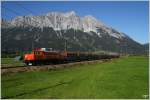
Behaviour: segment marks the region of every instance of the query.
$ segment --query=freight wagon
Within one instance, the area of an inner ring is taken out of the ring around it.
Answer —
[[[106,55],[107,54],[103,55],[105,54],[102,55],[93,53],[83,52],[75,52],[59,51],[52,51],[51,49],[47,48],[36,48],[38,49],[34,49],[30,54],[25,54],[24,57],[24,63],[27,65],[36,65],[43,64],[58,63],[64,63],[69,62],[82,61],[91,60],[106,59],[117,58],[120,56],[115,54],[111,55],[113,54],[109,55],[108,54]]]

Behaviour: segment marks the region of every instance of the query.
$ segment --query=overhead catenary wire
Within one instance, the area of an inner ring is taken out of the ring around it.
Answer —
[[[20,16],[20,14],[16,12],[15,11],[5,7],[2,8],[5,9],[11,12],[16,15]],[[18,29],[16,28],[13,27],[13,28],[5,32],[5,33],[9,33],[14,31]],[[32,26],[32,25],[25,23],[24,23],[25,25]],[[23,21],[18,21],[22,23],[23,23]]]
[[[30,12],[31,13],[36,14],[34,12],[27,8],[26,8],[19,3],[17,3],[15,4],[21,7],[25,10]],[[65,42],[65,46],[64,50],[67,51],[67,40],[64,36],[63,38]],[[57,33],[59,32],[55,31],[57,35],[59,35],[61,35]],[[56,16],[55,19],[54,21],[56,21]],[[61,31],[60,30],[60,32],[61,32]],[[75,35],[75,32],[74,33]]]
[[[8,11],[9,11],[18,16],[20,16],[20,13],[17,12],[13,10],[6,7],[2,7],[2,8],[7,10]],[[11,30],[6,31],[7,33],[15,31],[17,28],[14,28]],[[24,22],[25,25],[32,26],[32,25],[25,23]],[[39,22],[32,20],[34,22],[40,24]],[[32,48],[34,48],[33,43],[32,44]],[[23,21],[19,21],[22,22],[23,24]]]
[[[21,4],[16,2],[16,5],[20,6],[20,7],[29,12],[35,14],[35,13],[21,5]],[[32,43],[32,50],[34,47],[34,40]],[[35,22],[39,24],[41,24],[41,23],[34,21]],[[34,17],[33,18],[34,20]]]
[[[8,10],[9,11],[10,11],[19,16],[20,16],[20,13],[17,12],[11,9],[4,7],[3,8]],[[34,20],[31,20],[36,23],[40,24],[42,24]]]
[[[2,9],[6,9],[6,10],[11,12],[16,15],[20,16],[21,15],[17,12],[11,9],[4,7],[2,7]],[[8,33],[9,33],[14,31],[18,28],[13,28],[7,31],[5,32]],[[32,26],[32,25],[25,23],[23,24],[27,25]],[[24,22],[22,21],[18,21],[22,23]]]
[[[29,9],[26,8],[19,3],[16,2],[16,5],[20,6],[20,8],[22,8],[27,11],[33,14],[36,14],[34,12]],[[16,15],[20,16],[20,13],[17,12],[13,10],[6,7],[2,7],[2,8],[7,10],[11,12]],[[37,20],[33,17],[31,20],[34,22],[39,24],[40,25],[42,23],[35,21]],[[18,28],[14,28],[14,29],[6,31],[8,34],[8,32],[12,32],[16,30]],[[24,23],[24,25],[33,26],[27,23]],[[65,45],[66,45],[66,41],[67,41],[63,36],[63,38],[65,41]],[[22,23],[25,21],[20,21]],[[65,47],[66,50],[66,46]],[[35,20],[34,21],[34,19],[35,19]]]
[[[34,12],[27,8],[21,5],[20,3],[16,2],[15,4],[19,6],[25,10],[31,13],[36,14]]]

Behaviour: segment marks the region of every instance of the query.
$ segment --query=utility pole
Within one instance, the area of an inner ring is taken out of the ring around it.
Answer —
[[[32,51],[34,48],[34,41],[32,41]]]
[[[127,43],[125,41],[125,55],[127,55]]]
[[[65,51],[67,51],[67,40],[65,38]]]
[[[75,39],[75,30],[73,29],[74,30],[74,34],[73,38]]]

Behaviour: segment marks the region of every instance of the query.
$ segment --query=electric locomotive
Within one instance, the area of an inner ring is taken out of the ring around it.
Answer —
[[[30,65],[45,64],[53,63],[58,62],[56,63],[61,62],[62,62],[66,59],[67,55],[67,53],[65,52],[56,51],[52,51],[52,49],[50,48],[38,48],[34,49],[30,54],[25,54],[24,57],[24,62],[26,65]]]

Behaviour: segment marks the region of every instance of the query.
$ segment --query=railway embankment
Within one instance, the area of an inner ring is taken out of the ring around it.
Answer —
[[[36,71],[40,71],[53,70],[57,70],[65,68],[73,67],[77,65],[85,64],[89,64],[102,63],[107,62],[115,59],[102,59],[103,60],[98,60],[88,61],[76,62],[61,64],[57,64],[45,65],[31,66],[15,66],[11,67],[7,66],[9,67],[5,66],[1,67],[1,74],[5,74],[18,73],[25,72]],[[118,58],[114,58],[116,59]]]

